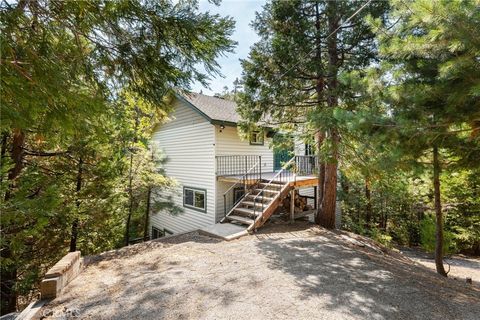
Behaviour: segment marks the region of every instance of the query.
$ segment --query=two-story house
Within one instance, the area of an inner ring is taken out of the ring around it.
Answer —
[[[293,188],[305,188],[301,191],[314,203],[314,189],[317,183],[315,157],[307,154],[309,148],[302,143],[295,143],[295,152],[275,151],[270,147],[275,132],[268,128],[252,132],[244,139],[238,134],[237,127],[240,117],[236,110],[236,103],[228,100],[196,93],[177,95],[173,102],[173,110],[169,117],[169,121],[159,126],[153,136],[152,145],[163,152],[168,159],[164,167],[167,175],[177,181],[178,187],[173,196],[173,200],[177,206],[183,207],[183,213],[174,215],[164,212],[155,212],[150,215],[150,225],[153,239],[160,236],[198,229],[222,222],[230,222],[250,230],[261,226],[276,209]]]

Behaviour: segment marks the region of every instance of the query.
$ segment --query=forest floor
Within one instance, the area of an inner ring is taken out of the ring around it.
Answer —
[[[375,245],[373,241],[344,232],[333,232],[302,222],[292,225],[270,225],[261,229],[257,234],[226,242],[192,233],[136,245],[88,258],[83,272],[67,286],[61,296],[48,304],[42,311],[47,319],[69,318],[84,319],[333,319],[477,319],[480,312],[480,290],[459,280],[443,278],[427,268],[414,263],[403,255]]]

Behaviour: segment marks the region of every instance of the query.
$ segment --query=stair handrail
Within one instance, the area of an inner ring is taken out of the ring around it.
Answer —
[[[273,182],[292,162],[296,162],[295,161],[296,156],[294,156],[283,166],[282,166],[281,170],[278,171],[272,178],[261,190],[254,198],[253,201],[255,201],[258,196],[259,196],[261,192],[263,192],[265,188]]]
[[[263,188],[260,189],[260,191],[253,199],[254,204],[256,204],[256,200],[258,196],[262,195],[263,198],[264,196],[264,192],[267,187],[271,185],[273,181],[287,169],[291,164],[296,162],[296,156],[293,156],[288,162],[284,164],[280,170],[268,181]],[[262,209],[260,215],[254,219],[254,221],[253,226],[254,226],[257,220],[263,217],[264,210],[263,203],[263,199],[262,201]],[[253,206],[254,214],[256,211],[256,205]],[[283,187],[280,191],[280,194],[283,190]],[[281,194],[277,195],[278,196]]]
[[[226,195],[235,187],[243,181],[244,185],[246,184],[246,179],[247,181],[248,176],[251,172],[254,169],[258,166],[260,169],[259,178],[261,181],[261,156],[259,156],[257,162],[253,165],[242,175],[238,181],[231,186],[223,193],[224,207],[224,215],[227,216],[226,207],[227,206],[226,201]],[[236,208],[239,204],[242,199],[247,195],[246,191],[245,193],[233,207],[232,209]]]
[[[253,169],[260,164],[260,160],[254,164],[251,168],[247,170],[247,172],[240,177],[237,182],[230,187],[227,191],[222,194],[225,195],[238,184],[241,182],[244,177],[248,176]]]

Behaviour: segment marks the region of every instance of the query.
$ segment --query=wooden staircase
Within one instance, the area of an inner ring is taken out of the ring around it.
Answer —
[[[247,226],[248,231],[254,230],[262,226],[275,211],[288,194],[291,189],[289,182],[273,181],[262,179],[259,183],[254,186],[249,193],[244,196],[230,211],[221,222],[229,222]]]
[[[296,175],[290,169],[295,163],[295,157],[294,157],[284,165],[281,170],[277,172],[271,180],[261,179],[257,181],[254,185],[249,188],[250,191],[234,205],[232,209],[225,215],[221,222],[228,222],[247,226],[247,231],[255,230],[264,224],[276,210],[293,187],[290,182],[295,181]]]

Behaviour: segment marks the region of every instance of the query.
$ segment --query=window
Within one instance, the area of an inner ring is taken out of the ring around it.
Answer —
[[[250,134],[250,144],[253,145],[263,145],[264,143],[264,135],[263,131],[252,131]]]
[[[235,188],[234,189],[234,204],[237,204],[245,194],[245,188],[243,187],[237,187]]]
[[[163,231],[158,229],[154,227],[152,227],[151,239],[155,239],[163,237],[166,234]]]
[[[314,155],[314,150],[312,145],[310,144],[305,144],[305,155]]]
[[[184,207],[186,207],[194,209],[202,212],[206,212],[206,190],[202,189],[198,189],[189,187],[184,187],[183,192],[183,203]]]

